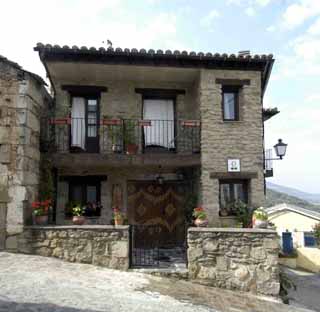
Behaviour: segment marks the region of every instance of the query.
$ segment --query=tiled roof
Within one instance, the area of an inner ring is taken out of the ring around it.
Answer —
[[[269,215],[274,214],[278,212],[285,211],[292,211],[316,219],[320,221],[320,210],[319,212],[314,210],[308,209],[293,205],[284,203],[282,204],[277,205],[267,208],[266,211]]]
[[[263,117],[264,121],[265,121],[271,118],[279,113],[280,113],[280,112],[277,107],[273,108],[263,108]]]
[[[218,60],[225,60],[260,61],[273,60],[273,54],[265,55],[257,55],[257,54],[253,56],[249,55],[229,54],[224,53],[222,54],[217,53],[191,52],[175,50],[173,51],[169,50],[165,50],[141,49],[139,50],[134,48],[132,49],[125,48],[123,49],[119,47],[115,48],[109,47],[110,48],[99,47],[101,48],[89,47],[83,46],[79,47],[75,45],[70,47],[67,45],[62,46],[49,44],[37,43],[37,46],[33,49],[36,51],[66,52],[70,52],[90,54],[113,54],[126,55],[157,56],[170,56],[188,58],[203,60],[213,59]]]
[[[39,83],[42,85],[43,85],[47,86],[46,82],[38,75],[29,71],[25,70],[17,63],[12,61],[1,55],[0,56],[0,62],[1,62],[5,63],[14,68],[24,73],[26,73],[30,75],[32,77]]]

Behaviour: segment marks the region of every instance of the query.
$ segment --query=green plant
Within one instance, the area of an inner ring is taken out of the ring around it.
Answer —
[[[288,295],[289,294],[289,290],[292,289],[296,291],[297,287],[295,283],[290,278],[287,273],[285,273],[283,269],[280,269],[279,277],[280,279],[280,290],[279,294],[283,302],[283,303],[288,304],[290,299]]]
[[[193,213],[193,217],[197,219],[204,220],[208,219],[207,218],[207,215],[203,208],[201,207],[196,207],[195,209],[194,207]]]
[[[265,210],[261,207],[257,209],[253,212],[253,217],[254,215],[255,219],[263,221],[267,221],[268,219],[268,215]]]
[[[72,212],[73,216],[77,216],[78,217],[83,215],[85,211],[84,207],[82,207],[79,205],[76,206],[72,208]]]
[[[240,200],[234,203],[234,207],[236,214],[238,223],[241,223],[244,228],[246,228],[251,227],[252,223],[252,219],[253,209],[250,209],[245,203]]]
[[[136,144],[136,138],[135,134],[136,126],[136,122],[133,120],[126,120],[124,124],[124,141],[125,145]]]
[[[195,193],[190,193],[187,198],[186,201],[185,205],[186,209],[186,213],[185,216],[187,224],[193,224],[193,217],[194,207],[197,207],[198,201],[198,195],[194,194]]]
[[[320,245],[320,222],[316,224],[315,224],[313,228],[315,238],[318,244]]]
[[[114,126],[110,126],[109,130],[109,134],[112,142],[112,144],[120,144],[122,140],[123,129],[121,125],[112,125]]]
[[[48,199],[49,198],[51,199],[55,197],[55,192],[53,179],[52,168],[52,164],[51,160],[47,155],[43,154],[41,154],[40,163],[40,171],[39,192],[39,197],[40,201],[44,201]]]

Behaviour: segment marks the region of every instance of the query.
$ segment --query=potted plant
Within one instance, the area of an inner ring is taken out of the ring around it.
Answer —
[[[122,145],[123,137],[122,138],[123,134],[122,128],[123,129],[121,125],[112,125],[109,131],[112,143],[112,151],[115,153],[122,153],[123,149],[123,143]]]
[[[124,217],[122,213],[121,213],[119,208],[118,207],[114,207],[116,208],[113,208],[113,212],[114,224],[115,226],[119,225],[123,225],[124,219]]]
[[[195,218],[194,223],[197,227],[204,227],[208,225],[208,222],[207,215],[203,208],[201,207],[195,207],[193,211],[193,217]]]
[[[51,199],[48,199],[44,201],[36,201],[32,203],[33,213],[33,223],[36,225],[47,225],[48,223],[48,215],[49,209],[51,205]]]
[[[80,205],[77,205],[72,208],[73,219],[72,217],[72,220],[73,224],[78,225],[83,225],[85,221],[85,217],[83,215],[85,211],[85,208]]]
[[[233,210],[237,218],[237,224],[240,226],[242,223],[242,227],[245,228],[251,228],[252,226],[252,212],[253,210],[249,208],[247,204],[240,200],[238,200],[234,202],[233,206]]]
[[[268,224],[268,215],[264,209],[265,208],[261,207],[257,209],[253,212],[252,219],[252,224],[254,228],[267,228]]]
[[[134,120],[127,120],[124,124],[124,141],[126,149],[126,152],[129,156],[130,155],[136,154],[138,150],[138,146],[136,143],[136,134],[135,136],[136,125]]]

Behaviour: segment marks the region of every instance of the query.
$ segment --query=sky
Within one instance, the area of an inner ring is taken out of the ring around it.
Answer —
[[[250,50],[252,54],[273,54],[276,60],[264,100],[264,107],[277,107],[281,113],[265,123],[266,139],[266,147],[272,147],[280,137],[288,145],[287,154],[282,161],[274,161],[274,177],[267,179],[271,182],[300,189],[307,192],[320,193],[320,0],[140,0],[27,0],[2,0],[0,26],[0,54],[18,63],[26,69],[45,77],[45,72],[37,54],[33,49],[37,42],[64,45],[107,47],[104,43],[108,39],[112,41],[113,47],[182,50],[201,52],[236,53],[241,50]]]

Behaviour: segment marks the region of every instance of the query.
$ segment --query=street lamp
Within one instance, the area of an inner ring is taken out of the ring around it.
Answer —
[[[286,154],[287,144],[283,143],[282,140],[283,139],[279,139],[277,144],[274,145],[274,147],[276,154],[279,158],[281,161],[282,159],[285,155]]]

